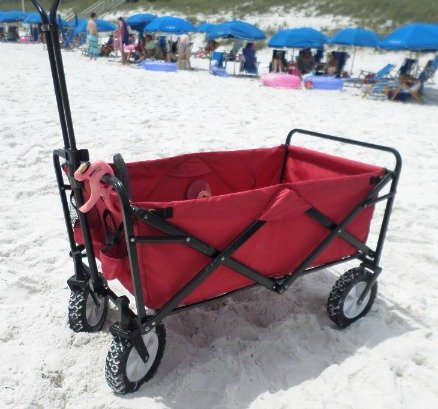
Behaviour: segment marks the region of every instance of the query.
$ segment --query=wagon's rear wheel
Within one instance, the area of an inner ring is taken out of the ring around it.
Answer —
[[[166,339],[165,329],[163,324],[159,324],[151,331],[142,337],[149,355],[149,359],[144,363],[137,351],[129,340],[115,336],[110,347],[106,360],[105,372],[106,380],[108,384],[116,394],[124,394],[134,392],[139,389],[142,384],[150,380],[156,372],[161,361],[164,352]]]
[[[108,297],[100,297],[92,291],[87,285],[86,287],[72,289],[69,302],[68,316],[69,320],[69,325],[72,330],[76,332],[95,332],[101,329],[105,321],[108,309]]]
[[[377,282],[373,285],[361,304],[357,304],[359,299],[368,282],[372,278],[372,274],[363,268],[359,267],[349,270],[340,277],[336,282],[330,293],[327,304],[327,310],[330,319],[341,328],[345,328],[360,318],[368,313],[372,306],[376,297],[378,287]]]

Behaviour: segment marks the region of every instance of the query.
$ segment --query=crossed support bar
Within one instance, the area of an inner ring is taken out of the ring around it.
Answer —
[[[222,265],[226,266],[250,279],[256,283],[281,294],[289,287],[292,282],[300,276],[350,259],[362,259],[368,261],[367,268],[378,270],[378,265],[372,262],[377,253],[344,229],[348,226],[362,210],[384,199],[393,198],[395,191],[378,198],[377,194],[395,177],[393,172],[387,171],[360,203],[338,224],[315,208],[309,209],[304,213],[331,231],[309,256],[293,271],[282,278],[273,278],[267,277],[233,258],[233,254],[255,234],[267,222],[260,220],[254,221],[228,246],[223,250],[217,249],[187,232],[171,224],[153,210],[145,210],[128,202],[123,186],[117,178],[108,175],[103,178],[104,182],[112,185],[116,189],[123,204],[125,232],[131,264],[131,273],[134,286],[139,325],[147,332],[169,315],[175,312],[190,307],[180,306],[181,302],[215,271]],[[179,243],[184,244],[211,258],[210,263],[201,270],[153,315],[147,316],[145,311],[136,246],[144,243]],[[314,259],[338,236],[349,243],[359,251],[355,254],[339,261],[312,268],[308,268]],[[158,230],[167,234],[167,236],[134,236],[131,213],[144,223]]]

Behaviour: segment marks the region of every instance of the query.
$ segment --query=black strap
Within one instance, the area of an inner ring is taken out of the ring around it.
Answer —
[[[103,218],[106,232],[105,237],[105,241],[107,246],[111,246],[115,244],[120,241],[123,235],[124,229],[122,223],[117,227],[113,217],[111,213],[106,209],[105,209],[103,214]]]

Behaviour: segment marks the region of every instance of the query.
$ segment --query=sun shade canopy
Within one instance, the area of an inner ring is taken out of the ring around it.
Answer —
[[[97,30],[100,32],[111,32],[116,30],[117,26],[114,24],[110,22],[105,20],[98,19],[96,20]],[[87,31],[87,21],[88,20],[84,19],[80,20],[74,32],[75,34],[76,35]]]
[[[337,32],[329,41],[330,44],[334,44],[350,46],[369,47],[377,47],[380,40],[379,36],[373,31],[361,28],[346,28]]]
[[[25,20],[28,15],[29,14],[24,12],[18,11],[7,11],[5,12],[0,12],[0,22],[19,22]]]
[[[151,32],[159,32],[173,34],[182,34],[197,31],[196,27],[190,22],[182,18],[169,16],[162,17],[157,17],[152,21],[145,27],[144,31]]]
[[[268,45],[269,47],[278,48],[323,48],[324,45],[328,40],[327,36],[321,32],[312,28],[306,28],[301,28],[280,30],[269,40]]]
[[[222,38],[233,38],[245,40],[252,41],[262,40],[266,38],[265,34],[258,28],[254,25],[243,21],[237,20],[233,20],[231,21],[225,22],[217,25],[207,32],[207,36],[211,39]]]
[[[131,27],[131,29],[138,31],[143,31],[146,26],[147,25],[156,18],[156,15],[148,13],[138,13],[140,14],[136,14],[129,17],[125,20],[126,24]]]
[[[379,43],[379,47],[384,49],[397,50],[431,51],[438,50],[438,24],[412,23],[413,24],[408,24],[398,28],[388,35],[384,40]]]

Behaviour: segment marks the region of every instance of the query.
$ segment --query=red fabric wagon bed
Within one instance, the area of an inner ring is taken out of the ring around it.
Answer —
[[[131,203],[145,209],[172,208],[173,213],[168,222],[219,249],[223,249],[255,220],[263,220],[267,223],[233,255],[236,260],[269,277],[281,277],[291,273],[330,232],[306,214],[306,209],[315,208],[338,224],[373,188],[372,177],[383,175],[385,169],[301,148],[290,146],[283,182],[279,184],[285,152],[285,145],[273,148],[220,152],[203,152],[162,159],[127,164],[131,189]],[[137,244],[137,249],[145,303],[148,308],[159,308],[210,262],[208,257],[181,243]],[[132,293],[133,288],[125,242],[120,241],[110,248],[105,241],[105,226],[103,220],[109,212],[101,199],[96,206],[99,217],[91,226],[94,250],[101,263],[104,276],[108,279],[117,279]],[[208,299],[253,284],[251,280],[225,266],[221,266],[183,301],[184,305]],[[312,267],[345,258],[355,253],[355,248],[338,236],[317,258]],[[372,206],[363,211],[349,226],[347,231],[364,243],[367,239],[373,211]],[[196,181],[209,184],[213,196],[199,199],[187,199],[188,188]],[[135,235],[143,236],[164,234],[138,220],[134,223]],[[111,214],[116,226],[122,222],[121,214]],[[80,228],[75,228],[76,241],[82,242]],[[114,206],[119,206],[117,197],[114,191]]]

